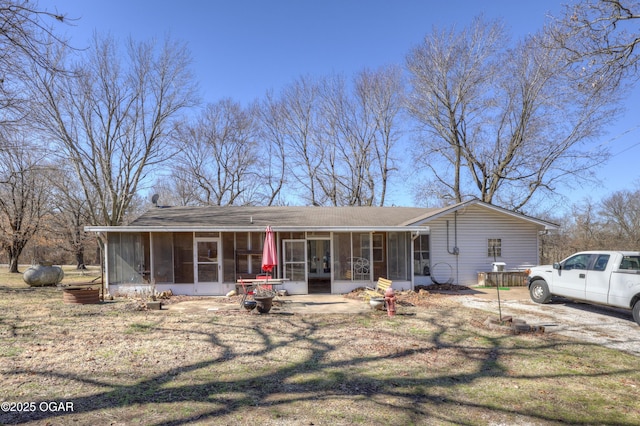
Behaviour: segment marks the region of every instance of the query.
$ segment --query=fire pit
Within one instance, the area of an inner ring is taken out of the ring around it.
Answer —
[[[71,288],[69,289],[63,289],[63,302],[67,304],[96,304],[100,303],[100,288]]]
[[[245,300],[243,304],[243,306],[247,311],[251,311],[256,308],[257,302],[254,300]]]
[[[261,313],[267,313],[271,310],[272,306],[273,296],[255,297],[254,295],[254,299],[256,303],[256,307],[258,312]]]

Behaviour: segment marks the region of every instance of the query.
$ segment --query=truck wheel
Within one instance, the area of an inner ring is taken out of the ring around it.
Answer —
[[[543,304],[549,302],[551,298],[546,282],[543,280],[534,280],[531,284],[529,288],[530,292],[530,297],[534,302]]]
[[[640,300],[637,300],[632,310],[633,316],[634,319],[637,324],[640,325]]]

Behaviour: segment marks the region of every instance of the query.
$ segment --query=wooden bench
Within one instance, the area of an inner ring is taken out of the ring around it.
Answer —
[[[392,281],[388,279],[380,277],[375,288],[366,287],[365,294],[369,299],[374,298],[380,298],[384,297],[385,291],[392,286]]]

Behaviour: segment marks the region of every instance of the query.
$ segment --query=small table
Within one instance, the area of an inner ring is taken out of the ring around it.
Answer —
[[[246,290],[240,303],[241,306],[243,306],[249,292],[250,291],[254,291],[258,289],[264,285],[272,286],[273,291],[277,294],[275,291],[274,287],[282,284],[289,279],[277,278],[271,278],[267,279],[263,278],[257,278],[255,279],[238,279],[237,282],[239,284],[248,284]]]

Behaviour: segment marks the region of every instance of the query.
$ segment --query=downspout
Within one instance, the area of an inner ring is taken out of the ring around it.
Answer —
[[[98,244],[100,252],[100,262],[101,284],[101,294],[104,302],[104,294],[110,294],[109,283],[108,279],[109,275],[109,263],[107,258],[108,244],[108,233],[99,232],[97,233],[99,241],[102,241],[102,244]]]
[[[456,255],[456,284],[459,284],[459,249],[457,245],[457,219],[458,213],[456,210],[454,213],[454,246],[451,250],[449,249],[450,245],[449,236],[449,220],[446,221],[447,233],[447,252],[452,255]]]
[[[454,246],[451,250],[449,249],[450,245],[449,236],[449,220],[446,221],[447,231],[447,252],[452,255],[459,255],[459,249],[457,246],[457,217],[458,211],[454,212]]]
[[[411,239],[412,243],[410,245],[410,254],[409,252],[410,259],[414,259],[415,254],[414,253],[414,246],[413,241],[414,241],[421,235],[421,231],[418,230],[411,234]],[[415,288],[415,278],[414,263],[415,262],[411,261],[409,262],[410,266],[410,271],[409,271],[411,282],[411,289],[414,290]]]

